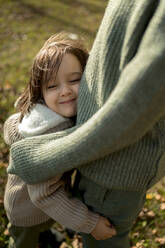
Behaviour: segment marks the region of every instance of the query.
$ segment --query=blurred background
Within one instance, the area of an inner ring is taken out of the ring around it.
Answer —
[[[0,0],[0,248],[6,248],[8,243],[7,218],[3,206],[3,194],[6,181],[6,169],[8,162],[9,147],[4,144],[3,139],[3,124],[7,117],[15,112],[14,105],[15,101],[23,90],[29,78],[29,74],[33,58],[39,50],[46,39],[57,32],[66,31],[73,35],[80,36],[84,41],[88,49],[90,50],[105,10],[108,0],[49,0],[45,1],[41,0]],[[148,193],[145,206],[133,228],[133,232],[131,233],[132,247],[137,247],[141,248],[146,247],[154,248],[159,247],[165,247],[165,183],[163,180]],[[65,229],[55,223],[54,230],[59,229],[65,239],[60,247],[82,247],[81,238],[77,235],[68,235]]]

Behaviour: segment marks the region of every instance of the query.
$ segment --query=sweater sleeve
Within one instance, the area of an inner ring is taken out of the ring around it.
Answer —
[[[85,123],[81,126],[73,128],[63,132],[33,139],[26,139],[26,141],[21,141],[13,145],[11,151],[10,164],[8,172],[17,174],[21,177],[28,183],[35,183],[49,178],[58,174],[76,167],[78,168],[119,150],[131,145],[141,139],[165,113],[165,71],[164,73],[165,62],[165,2],[161,0],[141,40],[141,42],[136,54],[123,70],[116,86],[104,105]],[[38,175],[38,170],[41,173]]]
[[[90,211],[85,204],[82,203],[79,199],[75,198],[69,198],[62,185],[61,184],[62,181],[56,177],[45,182],[38,184],[32,185],[28,185],[28,190],[31,200],[36,207],[40,209],[49,216],[56,221],[66,227],[78,232],[91,233],[95,227],[98,220],[99,216],[98,214]]]
[[[65,183],[61,178],[61,175],[60,175],[48,181],[39,184],[31,185],[27,185],[27,187],[30,198],[34,205],[50,217],[61,224],[78,232],[91,233],[95,227],[99,217],[100,216],[96,213],[89,211],[86,205],[76,198],[69,198],[63,187]],[[18,131],[18,127],[20,115],[20,112],[9,117],[4,124],[4,139],[6,144],[10,145],[24,138]],[[49,133],[58,131],[68,127],[74,124],[71,122],[67,121],[52,128],[47,131]]]

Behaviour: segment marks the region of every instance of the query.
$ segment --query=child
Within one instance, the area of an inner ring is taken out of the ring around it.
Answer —
[[[73,126],[75,117],[77,112],[77,104],[79,84],[88,56],[87,52],[79,41],[70,39],[66,34],[61,34],[50,37],[46,42],[35,58],[32,68],[30,81],[26,89],[17,102],[17,107],[20,112],[10,117],[6,122],[4,126],[4,135],[6,143],[11,144],[23,138],[59,131]],[[14,241],[13,247],[19,248],[20,247],[36,247],[38,236],[43,227],[51,224],[50,218],[69,228],[79,232],[89,233],[97,239],[106,239],[111,237],[116,233],[107,219],[91,211],[77,198],[69,198],[66,190],[66,186],[70,186],[70,178],[71,174],[65,173],[64,175],[60,175],[45,182],[33,185],[26,185],[17,175],[9,175],[5,192],[4,203],[5,207],[10,223],[10,233]]]

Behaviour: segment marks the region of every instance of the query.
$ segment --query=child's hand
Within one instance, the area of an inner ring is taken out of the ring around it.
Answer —
[[[116,232],[114,228],[115,227],[112,227],[108,219],[104,217],[100,216],[95,228],[91,233],[92,236],[97,240],[104,240],[112,237],[112,236],[116,234]]]

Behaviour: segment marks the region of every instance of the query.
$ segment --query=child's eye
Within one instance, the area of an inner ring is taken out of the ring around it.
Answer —
[[[50,89],[57,88],[57,85],[51,85],[46,88]]]
[[[77,79],[71,80],[70,82],[72,83],[77,82],[81,80],[81,78],[79,78]]]

